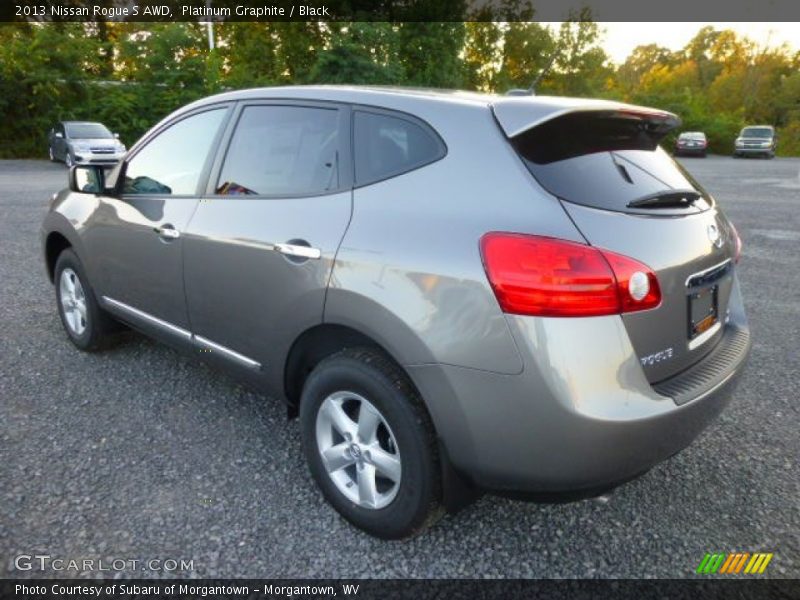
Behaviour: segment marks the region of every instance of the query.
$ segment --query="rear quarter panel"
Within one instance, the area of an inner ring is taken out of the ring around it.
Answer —
[[[583,241],[555,198],[541,192],[507,142],[487,106],[471,103],[443,102],[402,98],[388,99],[381,107],[410,113],[428,122],[440,135],[449,149],[445,157],[425,167],[355,190],[352,221],[340,247],[333,270],[325,310],[325,321],[351,326],[375,338],[404,365],[441,363],[509,374],[521,373],[523,365],[507,324],[487,280],[479,251],[480,236],[490,231],[526,232]]]

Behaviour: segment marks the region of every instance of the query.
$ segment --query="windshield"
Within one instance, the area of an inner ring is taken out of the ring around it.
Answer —
[[[110,131],[103,125],[99,123],[71,123],[66,125],[67,136],[74,139],[111,138],[113,137]]]
[[[773,136],[773,132],[771,128],[761,127],[749,127],[743,129],[741,133],[741,137],[758,138],[770,138]]]
[[[705,139],[705,134],[701,132],[687,132],[680,134],[679,139],[703,140]]]

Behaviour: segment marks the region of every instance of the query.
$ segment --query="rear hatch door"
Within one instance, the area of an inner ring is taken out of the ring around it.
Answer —
[[[657,145],[664,135],[680,123],[675,114],[611,102],[572,101],[565,107],[552,98],[514,99],[514,103],[502,99],[494,107],[495,116],[529,171],[543,188],[560,199],[564,208],[588,243],[635,259],[648,265],[658,276],[663,301],[655,309],[623,314],[622,319],[648,379],[654,383],[666,379],[691,366],[713,349],[724,327],[732,284],[735,232],[717,207],[714,200],[687,171]],[[525,120],[525,102],[530,106],[529,121]]]

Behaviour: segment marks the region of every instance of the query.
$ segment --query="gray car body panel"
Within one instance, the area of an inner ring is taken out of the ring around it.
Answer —
[[[449,457],[457,468],[469,473],[483,487],[516,491],[545,492],[590,489],[632,478],[683,449],[703,431],[729,401],[746,361],[734,363],[724,383],[679,408],[671,399],[657,394],[648,383],[619,315],[576,319],[508,316],[508,320],[526,367],[521,375],[512,376],[442,365],[431,365],[408,368],[428,402],[441,436],[448,441]],[[732,318],[729,326],[748,328],[737,283],[732,293]]]
[[[717,208],[690,217],[668,218],[633,216],[568,204],[545,191],[533,178],[505,136],[570,110],[619,108],[622,104],[541,98],[508,99],[476,94],[325,86],[260,89],[226,93],[191,104],[163,120],[130,149],[130,157],[169,124],[191,112],[222,103],[237,111],[243,103],[269,101],[308,103],[329,102],[348,109],[366,106],[409,114],[429,124],[441,137],[448,151],[436,162],[364,187],[346,187],[326,195],[289,198],[215,198],[209,193],[235,119],[223,126],[197,197],[126,197],[60,192],[43,223],[43,240],[56,231],[66,236],[83,262],[95,292],[109,311],[160,339],[193,350],[261,386],[282,395],[288,350],[304,332],[324,324],[350,327],[373,340],[402,365],[421,394],[452,464],[469,478],[492,488],[536,490],[579,489],[632,476],[685,447],[723,406],[745,361],[732,365],[723,385],[682,406],[655,392],[650,382],[675,375],[720,342],[718,337],[667,367],[643,368],[640,359],[650,338],[671,340],[675,323],[660,328],[652,314],[563,319],[506,315],[501,310],[486,277],[479,250],[480,237],[490,231],[528,233],[601,246],[640,259],[659,272],[664,292],[685,303],[685,273],[732,256],[730,227]],[[721,288],[724,302],[732,307],[728,327],[747,328],[734,270]],[[320,250],[320,258],[294,262],[276,251],[276,244],[300,241]],[[714,221],[727,237],[721,249],[710,248],[705,228]],[[166,242],[153,231],[168,222],[181,231],[181,238]],[[665,314],[677,308],[664,301]]]
[[[644,366],[649,381],[659,381],[679,372],[698,360],[711,349],[722,334],[722,327],[705,343],[690,350],[686,328],[687,280],[691,275],[732,260],[735,249],[734,236],[729,224],[717,207],[698,214],[687,215],[679,218],[636,215],[600,210],[565,202],[564,206],[576,225],[593,245],[628,256],[633,256],[657,272],[662,292],[662,303],[652,310],[624,314],[622,318],[640,358],[669,350],[670,358]],[[726,312],[733,279],[732,271],[718,281],[718,301],[721,314]],[[711,225],[718,228],[721,244],[718,248],[709,238],[708,229]]]

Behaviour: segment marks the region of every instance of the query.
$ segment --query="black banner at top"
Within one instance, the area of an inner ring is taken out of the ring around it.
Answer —
[[[706,21],[747,22],[800,21],[800,0],[508,0],[1,0],[0,5],[0,22],[20,21],[45,22],[70,21],[143,21],[148,22],[203,21],[389,21],[397,22],[468,21],[561,21],[578,18],[583,15],[599,22],[624,21],[666,22],[673,21],[697,22]]]

